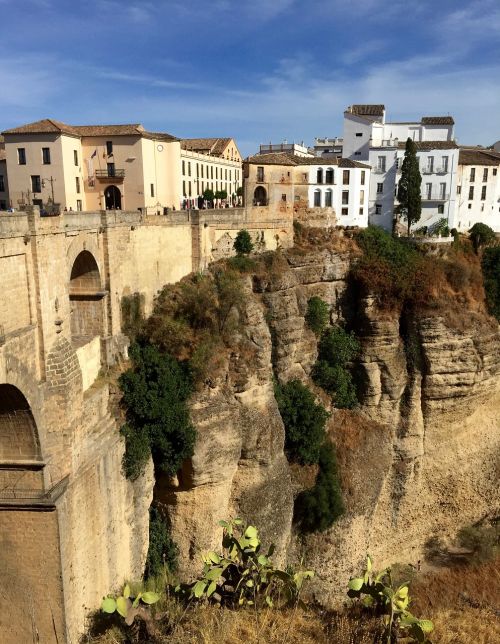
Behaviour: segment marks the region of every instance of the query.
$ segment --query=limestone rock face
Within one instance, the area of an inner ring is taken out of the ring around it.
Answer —
[[[349,255],[322,249],[305,252],[285,251],[278,267],[246,284],[247,298],[243,337],[253,356],[244,356],[240,345],[229,355],[222,375],[194,395],[190,414],[199,434],[194,455],[175,488],[157,488],[157,496],[168,504],[174,539],[180,545],[181,574],[194,575],[200,568],[198,552],[221,545],[218,519],[241,515],[259,527],[264,543],[275,542],[280,556],[294,562],[302,551],[292,527],[294,489],[283,450],[284,430],[273,392],[273,376],[284,382],[297,377],[316,390],[309,375],[317,356],[317,340],[304,321],[308,299],[317,294],[329,304],[332,323],[347,320],[359,337],[363,351],[354,368],[361,387],[361,407],[356,413],[333,410],[328,429],[337,447],[347,512],[328,532],[306,538],[307,563],[318,572],[312,587],[321,603],[335,603],[344,593],[348,577],[356,572],[369,551],[379,567],[395,561],[414,563],[423,556],[426,541],[434,534],[452,535],[461,527],[498,514],[498,482],[500,443],[500,334],[497,327],[452,331],[439,316],[408,320],[402,315],[380,314],[371,298],[361,299],[348,289]],[[409,349],[408,324],[416,347]]]

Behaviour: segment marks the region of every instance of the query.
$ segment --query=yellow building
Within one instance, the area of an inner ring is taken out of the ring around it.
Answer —
[[[52,203],[59,204],[61,209],[74,210],[124,209],[129,210],[145,209],[149,212],[162,212],[164,207],[177,208],[180,202],[180,141],[170,134],[146,131],[141,124],[73,126],[51,119],[45,119],[3,132],[9,184],[9,194],[12,205],[17,208],[27,204],[34,204],[46,208]]]
[[[198,206],[198,200],[206,189],[211,189],[214,193],[224,191],[228,194],[227,203],[232,204],[236,203],[238,188],[242,187],[242,161],[240,153],[233,138],[198,138],[181,140],[181,175],[182,179],[181,194],[183,198],[183,207]]]

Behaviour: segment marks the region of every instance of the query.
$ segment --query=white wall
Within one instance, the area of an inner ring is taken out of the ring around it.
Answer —
[[[457,184],[460,188],[460,194],[456,194],[456,201],[454,219],[454,227],[461,231],[467,231],[476,223],[480,222],[489,225],[495,232],[500,232],[500,162],[498,166],[460,165],[458,169]],[[471,168],[475,168],[475,180],[470,182]],[[474,189],[473,199],[469,199],[469,190],[472,185]],[[483,186],[486,186],[486,199],[481,199]],[[487,181],[483,182],[483,172],[487,169]],[[496,175],[493,173],[496,168]]]

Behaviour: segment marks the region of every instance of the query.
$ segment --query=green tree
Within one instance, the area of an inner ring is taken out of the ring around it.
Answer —
[[[134,344],[129,351],[134,366],[119,377],[119,382],[123,395],[123,401],[127,409],[126,422],[120,431],[125,439],[125,450],[123,465],[125,475],[133,481],[143,472],[150,454],[157,473],[163,472],[170,476],[175,475],[184,460],[192,456],[196,437],[195,430],[190,421],[186,402],[193,389],[188,367],[167,354],[161,354],[157,348],[149,344],[142,345]]]
[[[239,197],[243,197],[244,191],[243,192],[243,187],[239,186],[236,191],[236,195]]]
[[[406,142],[404,159],[402,166],[401,177],[398,183],[397,196],[399,203],[399,212],[407,222],[408,230],[408,237],[412,225],[420,220],[421,214],[421,177],[416,150],[416,146],[413,140],[408,138]]]
[[[249,233],[248,231],[243,229],[238,232],[236,238],[234,242],[233,247],[236,252],[238,256],[247,255],[252,252],[254,247]]]
[[[329,321],[329,308],[327,303],[319,297],[313,296],[308,300],[307,311],[305,316],[305,320],[307,324],[318,338],[321,335]]]
[[[332,443],[326,442],[321,446],[319,461],[319,468],[314,487],[298,495],[295,505],[294,518],[304,532],[308,533],[325,531],[343,514],[344,509],[335,451]]]
[[[212,204],[214,200],[215,196],[214,191],[208,188],[204,190],[203,194],[203,198],[207,201]]]
[[[483,254],[481,263],[482,269],[487,303],[490,313],[500,321],[500,245],[494,247],[486,248]]]
[[[149,544],[146,563],[145,574],[146,578],[154,577],[162,573],[164,565],[170,573],[177,571],[178,555],[178,548],[171,538],[168,521],[157,507],[151,505],[150,512],[149,535]]]
[[[474,247],[475,252],[478,253],[480,248],[488,245],[492,243],[496,240],[496,236],[494,231],[487,225],[483,223],[479,222],[475,223],[469,231],[469,235]]]
[[[329,415],[322,405],[316,403],[313,394],[300,380],[292,380],[284,385],[276,387],[275,395],[285,428],[285,450],[289,460],[303,464],[313,464],[318,462],[321,446],[325,438],[325,424]]]

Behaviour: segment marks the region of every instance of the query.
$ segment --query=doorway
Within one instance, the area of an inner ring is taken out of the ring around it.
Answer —
[[[107,210],[114,209],[121,210],[121,192],[116,186],[112,185],[106,188],[104,192],[105,202],[105,206]]]

